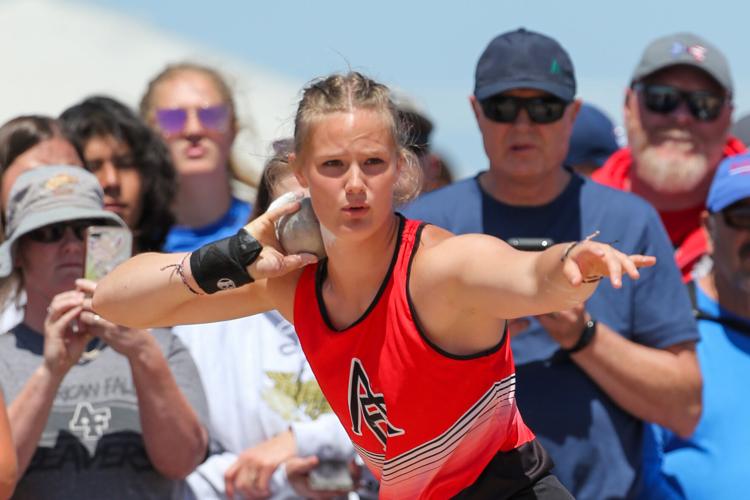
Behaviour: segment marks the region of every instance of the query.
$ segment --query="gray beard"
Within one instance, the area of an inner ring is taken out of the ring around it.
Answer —
[[[674,151],[660,152],[661,147],[648,145],[641,151],[637,164],[637,176],[655,191],[667,194],[688,193],[700,186],[710,172],[707,157],[703,154]]]

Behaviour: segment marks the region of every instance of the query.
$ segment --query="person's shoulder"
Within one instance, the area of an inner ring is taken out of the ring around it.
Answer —
[[[596,209],[613,214],[623,214],[635,217],[642,215],[658,215],[652,205],[644,199],[635,194],[601,184],[588,178],[583,178],[582,191],[582,195],[585,201],[594,205]]]
[[[420,241],[421,246],[427,249],[432,248],[442,242],[454,236],[452,232],[437,226],[429,223],[425,223],[421,234]]]
[[[409,217],[413,213],[426,209],[427,210],[446,206],[447,201],[464,199],[467,195],[478,191],[476,178],[472,177],[458,181],[433,191],[422,194],[416,199],[404,207],[404,211]]]
[[[252,210],[252,203],[243,199],[238,198],[233,195],[229,211],[237,213],[243,216],[249,215]]]
[[[603,165],[592,173],[592,179],[599,183],[619,189],[623,189],[626,180],[632,166],[632,158],[631,149],[625,147],[614,152],[606,161]]]
[[[449,229],[455,232],[467,232],[467,222],[475,219],[482,196],[476,177],[465,179],[431,192],[425,193],[408,205],[399,208],[400,212],[410,218],[430,222]]]

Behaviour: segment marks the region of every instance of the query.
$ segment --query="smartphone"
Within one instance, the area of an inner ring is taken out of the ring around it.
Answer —
[[[91,226],[86,229],[85,234],[84,278],[94,281],[98,281],[110,272],[115,267],[129,258],[132,254],[133,239],[130,229],[117,226]]]
[[[550,238],[509,238],[505,241],[516,249],[526,251],[541,251],[550,247],[554,244],[554,240]]]
[[[352,491],[354,488],[354,483],[349,469],[349,465],[346,461],[332,460],[321,460],[319,464],[309,472],[308,484],[311,489],[319,491],[323,490],[332,491]]]

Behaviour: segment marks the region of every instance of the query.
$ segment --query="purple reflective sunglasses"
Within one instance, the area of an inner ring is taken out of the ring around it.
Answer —
[[[208,130],[218,132],[223,132],[227,130],[230,112],[228,105],[224,104],[219,105],[196,108],[197,115],[202,127]],[[189,109],[187,108],[164,108],[156,110],[156,120],[157,124],[162,131],[168,134],[177,134],[182,132],[187,122]]]

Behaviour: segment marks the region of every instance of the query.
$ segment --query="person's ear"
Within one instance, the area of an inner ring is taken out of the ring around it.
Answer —
[[[399,176],[404,168],[408,160],[407,156],[410,152],[404,147],[400,147],[397,157],[396,166],[396,171]],[[419,160],[414,153],[414,161],[418,162]]]
[[[637,106],[637,98],[635,90],[630,87],[626,89],[623,105],[623,115],[626,123],[630,120],[633,115],[634,111],[634,107]]]
[[[716,222],[708,211],[703,210],[700,216],[702,229],[706,237],[707,245],[707,253],[711,256],[714,252],[714,236],[716,228]]]
[[[297,181],[301,187],[306,189],[310,187],[307,180],[303,174],[301,166],[301,160],[297,155],[293,152],[288,154],[288,161],[294,175]]]
[[[582,100],[580,99],[574,99],[572,103],[570,104],[571,112],[570,110],[571,116],[571,123],[574,123],[581,108],[582,104]]]
[[[476,119],[478,123],[484,116],[481,106],[479,102],[476,97],[472,94],[473,95],[469,95],[469,101]]]

